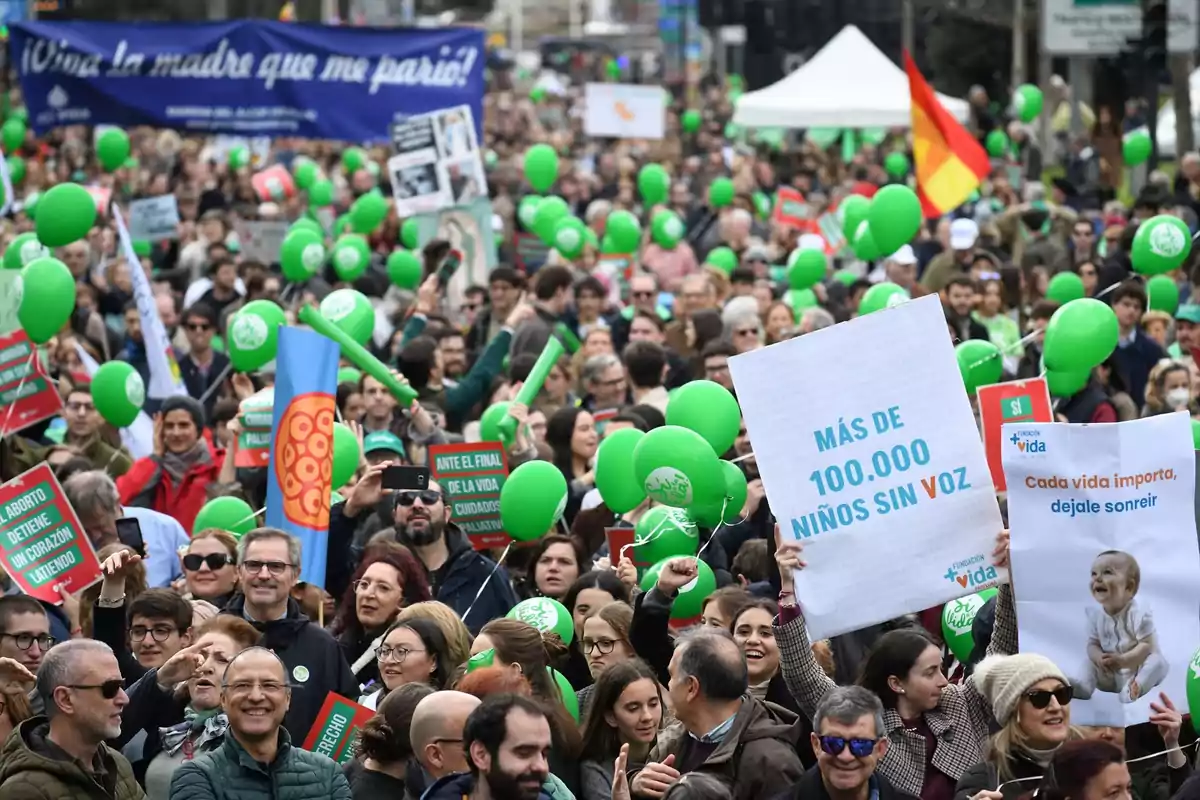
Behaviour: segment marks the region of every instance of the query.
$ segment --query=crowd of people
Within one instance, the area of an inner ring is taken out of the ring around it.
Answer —
[[[616,800],[632,799],[1012,800],[1035,793],[1056,800],[1165,800],[1197,793],[1178,698],[1156,697],[1151,722],[1128,729],[1072,726],[1072,686],[1053,661],[1018,649],[1013,591],[1005,585],[976,617],[974,657],[958,665],[942,643],[938,608],[812,643],[791,577],[806,566],[800,545],[779,537],[744,425],[728,454],[749,480],[738,522],[700,531],[699,555],[671,559],[646,591],[627,552],[609,552],[605,529],[635,526],[651,503],[615,514],[595,487],[597,447],[617,430],[661,428],[671,390],[703,378],[736,394],[729,359],[852,319],[870,286],[889,280],[914,295],[939,294],[953,340],[988,339],[1003,350],[1006,379],[1041,375],[1040,335],[1056,308],[1054,277],[1071,273],[1118,314],[1121,344],[1078,393],[1055,400],[1061,422],[1113,422],[1183,409],[1200,414],[1200,275],[1187,266],[1171,275],[1180,300],[1165,308],[1132,270],[1128,254],[1138,222],[1165,212],[1197,226],[1200,156],[1184,156],[1174,186],[1157,174],[1126,208],[1108,185],[1082,186],[998,161],[976,197],[876,263],[862,263],[828,238],[829,270],[804,303],[788,288],[780,265],[850,193],[870,194],[891,180],[883,156],[910,147],[903,130],[846,157],[799,137],[779,147],[729,130],[729,86],[707,80],[700,129],[683,131],[681,99],[667,107],[668,136],[660,142],[591,141],[575,121],[579,87],[529,100],[499,88],[485,96],[485,145],[500,260],[483,282],[451,293],[436,277],[450,244],[436,239],[423,245],[424,275],[415,292],[390,287],[384,266],[404,222],[393,213],[369,238],[374,263],[353,285],[377,307],[372,351],[418,394],[409,406],[367,373],[337,386],[337,413],[359,434],[363,461],[350,482],[334,488],[324,586],[300,581],[300,541],[273,527],[242,533],[194,527],[206,501],[231,494],[264,508],[267,468],[238,465],[243,403],[274,383],[274,366],[238,373],[223,350],[230,317],[251,300],[276,301],[289,317],[344,285],[332,267],[300,285],[284,279],[277,263],[244,256],[244,222],[300,218],[304,196],[262,203],[249,183],[253,167],[227,164],[214,141],[163,130],[131,130],[135,158],[111,173],[96,165],[91,129],[66,128],[24,141],[17,203],[0,223],[0,246],[33,229],[31,197],[60,181],[90,182],[112,191],[114,202],[174,193],[182,220],[174,238],[142,248],[133,264],[119,250],[111,217],[103,213],[91,235],[56,252],[77,280],[76,312],[44,351],[64,412],[3,438],[0,475],[5,481],[42,462],[52,467],[102,563],[102,582],[52,605],[22,594],[6,574],[0,614],[0,798],[217,799]],[[387,466],[427,464],[431,445],[480,441],[482,411],[504,400],[517,425],[507,462],[549,461],[569,484],[563,528],[507,552],[477,550],[456,523],[442,485],[395,492],[382,487]],[[565,163],[552,190],[603,241],[607,216],[623,209],[647,220],[656,209],[639,198],[638,169],[658,162],[672,175],[666,206],[686,222],[687,239],[668,249],[646,237],[628,270],[611,271],[596,246],[570,260],[554,250],[536,270],[517,267],[522,152],[533,141],[553,144]],[[154,423],[151,452],[135,454],[95,408],[86,361],[126,360],[150,383],[151,364],[130,271],[145,270],[188,394],[146,402]],[[285,165],[306,155],[335,182],[337,209],[387,181],[385,148],[368,149],[370,167],[345,171],[337,143],[276,139],[265,158]],[[350,740],[344,765],[304,748],[330,692],[359,703],[374,714]],[[701,560],[718,579],[696,625],[676,630],[671,607]],[[546,342],[565,329],[573,343],[530,405],[514,402]],[[523,599],[556,599],[572,617],[569,637],[506,616]],[[783,187],[803,193],[813,225],[784,222],[755,198]],[[733,203],[711,206],[705,190],[715,177],[733,179]],[[117,520],[138,519],[146,552],[120,543]],[[1001,122],[976,92],[976,133],[982,138]],[[1007,532],[999,532],[994,563],[1008,565]],[[708,258],[727,247],[737,263]],[[1034,143],[1014,135],[1018,155]]]

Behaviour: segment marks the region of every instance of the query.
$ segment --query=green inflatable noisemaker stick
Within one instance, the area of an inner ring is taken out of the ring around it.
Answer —
[[[563,343],[557,338],[551,336],[513,402],[531,406],[544,384],[549,372],[564,354]],[[498,426],[502,441],[511,441],[515,435],[517,422],[513,416],[506,416],[500,422]]]
[[[299,320],[321,334],[333,340],[340,346],[342,354],[356,366],[379,382],[407,409],[418,396],[416,391],[411,387],[401,383],[381,361],[356,342],[347,334],[323,317],[315,307],[305,305],[298,313]]]

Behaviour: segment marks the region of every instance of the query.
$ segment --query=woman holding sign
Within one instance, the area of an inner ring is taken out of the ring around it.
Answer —
[[[865,661],[859,684],[879,695],[885,710],[885,726],[891,745],[876,767],[898,791],[927,800],[950,797],[958,780],[983,759],[993,720],[988,701],[971,678],[961,685],[950,685],[942,671],[942,649],[921,629],[892,630],[881,637]],[[802,611],[791,588],[793,571],[805,568],[800,542],[783,540],[776,525],[777,557],[783,589],[774,631],[780,652],[780,666],[788,688],[806,718],[814,714],[817,704],[835,684],[820,668],[812,653]],[[1017,629],[1011,588],[1005,584],[998,594],[995,629],[987,654],[1009,654],[1017,651]],[[993,558],[996,567],[1008,567],[1008,531],[999,534]]]

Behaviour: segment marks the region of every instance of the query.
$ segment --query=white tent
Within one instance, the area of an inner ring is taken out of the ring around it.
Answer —
[[[824,128],[872,128],[909,127],[911,123],[910,91],[906,73],[886,56],[855,26],[847,25],[809,61],[771,86],[744,94],[738,102],[733,122],[744,127]],[[969,114],[968,103],[939,94],[938,98],[949,113],[960,121],[966,121]]]

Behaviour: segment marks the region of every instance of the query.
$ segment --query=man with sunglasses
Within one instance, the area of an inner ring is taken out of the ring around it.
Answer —
[[[8,800],[43,800],[47,798],[106,798],[110,800],[142,800],[145,796],[127,759],[104,743],[121,735],[121,713],[129,702],[116,658],[109,646],[91,639],[75,639],[56,648],[46,656],[37,675],[35,691],[47,714],[22,721],[0,750],[0,796]]]
[[[868,800],[913,800],[910,796],[894,788],[875,768],[888,749],[889,741],[885,734],[884,709],[878,697],[867,689],[857,686],[840,686],[831,690],[821,701],[814,716],[814,731],[811,735],[811,745],[817,758],[817,766],[811,769],[792,787],[777,797],[781,800]]]
[[[229,357],[213,348],[212,343],[217,330],[217,312],[204,302],[197,302],[183,313],[183,326],[189,345],[189,352],[178,359],[178,364],[183,381],[189,395],[202,403],[207,418],[211,419],[218,392],[214,386],[223,380],[230,363]]]

